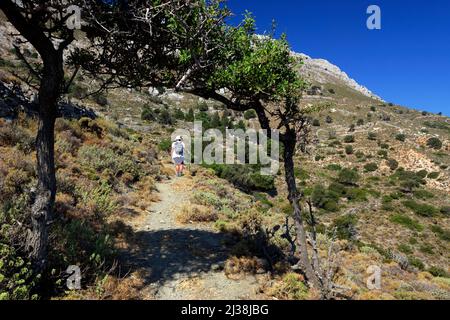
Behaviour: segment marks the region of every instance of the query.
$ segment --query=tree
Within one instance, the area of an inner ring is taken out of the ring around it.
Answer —
[[[299,61],[292,57],[287,40],[284,36],[278,41],[271,36],[258,36],[254,34],[254,22],[252,18],[247,16],[243,23],[236,28],[229,29],[227,34],[221,42],[224,52],[215,57],[208,73],[204,72],[199,76],[186,77],[186,85],[177,88],[207,98],[211,98],[221,102],[229,109],[241,112],[253,109],[256,113],[261,127],[270,133],[270,129],[280,129],[280,140],[283,146],[283,153],[285,181],[288,189],[288,198],[292,206],[296,232],[296,240],[300,258],[298,264],[305,274],[309,285],[321,290],[323,297],[328,297],[332,286],[328,277],[321,268],[318,256],[317,247],[313,245],[312,257],[309,252],[308,242],[315,243],[314,236],[308,235],[305,228],[305,211],[301,205],[302,195],[298,190],[295,177],[294,156],[298,150],[305,150],[308,143],[311,124],[308,114],[320,111],[320,108],[302,108],[299,104],[301,93],[306,87],[305,82],[299,76],[296,70]],[[227,95],[220,94],[218,89],[226,89]],[[229,57],[224,61],[223,56]]]
[[[219,7],[219,1],[205,2],[201,0],[190,1],[174,0],[153,0],[149,3],[137,0],[117,1],[75,0],[55,0],[25,1],[1,0],[0,7],[7,18],[20,34],[15,45],[15,52],[28,68],[30,76],[23,80],[38,91],[39,101],[38,131],[36,139],[37,171],[38,182],[31,214],[31,229],[27,237],[26,246],[37,270],[44,270],[47,258],[48,226],[52,217],[56,191],[54,152],[54,126],[57,115],[57,105],[61,95],[67,91],[81,69],[99,84],[99,88],[90,94],[98,93],[107,88],[116,87],[124,87],[159,86],[163,84],[175,85],[177,70],[185,71],[183,61],[186,61],[184,47],[195,48],[201,47],[207,52],[212,49],[200,35],[211,29],[220,31],[217,27],[229,11]],[[72,4],[82,8],[82,17],[83,23],[79,26],[86,35],[86,43],[79,47],[70,47],[75,39],[75,31],[66,24],[73,18],[76,11],[67,10]],[[41,61],[40,65],[36,67],[27,60],[22,50],[27,43],[34,47],[39,54]],[[184,36],[194,30],[198,36],[192,37],[188,46]],[[71,75],[66,79],[65,75],[66,71],[71,71]]]

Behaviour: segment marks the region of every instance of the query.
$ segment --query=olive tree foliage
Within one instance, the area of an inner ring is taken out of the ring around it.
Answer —
[[[183,76],[183,86],[179,85],[177,89],[188,91],[203,97],[217,100],[223,103],[227,108],[238,111],[255,110],[262,128],[267,130],[276,129],[280,130],[280,140],[283,145],[284,174],[288,192],[288,197],[293,209],[292,216],[294,220],[296,245],[299,250],[299,261],[297,267],[303,271],[310,285],[319,290],[324,298],[330,298],[335,287],[331,280],[333,275],[328,264],[326,269],[320,261],[315,238],[315,232],[309,233],[305,230],[307,215],[313,216],[309,206],[296,186],[294,157],[299,150],[305,151],[306,147],[309,142],[310,125],[310,113],[317,110],[300,107],[301,94],[308,85],[298,74],[297,67],[302,62],[292,56],[289,45],[285,36],[275,40],[272,34],[263,36],[255,34],[253,18],[248,14],[242,24],[235,28],[226,29],[222,37],[222,51],[217,56],[209,57],[213,62],[205,73],[194,58],[190,60],[191,66],[186,69],[191,70]]]
[[[92,78],[98,90],[114,87],[136,87],[151,85],[176,85],[177,75],[187,72],[183,66],[184,46],[188,47],[192,53],[198,50],[205,52],[205,58],[212,52],[210,45],[201,47],[203,39],[200,33],[215,37],[212,32],[208,33],[208,29],[223,31],[215,25],[222,25],[223,18],[228,14],[216,1],[208,2],[201,0],[53,0],[22,1],[18,0],[1,0],[0,7],[7,19],[18,31],[14,45],[18,56],[28,68],[28,76],[21,78],[37,91],[39,108],[36,144],[38,183],[31,212],[30,226],[26,242],[26,247],[37,271],[42,271],[46,266],[49,223],[52,219],[56,192],[56,185],[54,155],[54,128],[59,100],[80,72]],[[81,8],[81,30],[77,31],[68,27],[67,21],[74,18],[75,10],[68,10],[72,5]],[[38,53],[40,61],[31,63],[22,52],[30,44]],[[189,40],[187,36],[193,30],[197,30],[199,34]],[[75,42],[76,32],[82,32],[82,41]],[[205,66],[204,60],[198,60],[200,65]]]

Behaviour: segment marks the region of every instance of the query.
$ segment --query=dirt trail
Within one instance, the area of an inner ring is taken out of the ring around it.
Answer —
[[[136,229],[141,248],[131,255],[128,259],[134,267],[142,268],[147,271],[146,286],[142,292],[144,298],[153,298],[165,300],[176,300],[180,299],[197,300],[216,300],[253,299],[262,298],[256,293],[259,286],[257,278],[253,276],[246,276],[238,280],[228,279],[222,270],[228,255],[226,244],[227,235],[219,233],[207,225],[182,225],[176,221],[176,215],[181,206],[189,201],[189,196],[193,188],[190,178],[182,177],[157,184],[160,200],[150,208],[148,217]]]

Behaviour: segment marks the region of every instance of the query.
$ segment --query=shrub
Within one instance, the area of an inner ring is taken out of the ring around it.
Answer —
[[[325,119],[326,123],[331,124],[333,121],[332,117],[328,115],[327,115]]]
[[[426,243],[422,245],[421,245],[419,249],[422,252],[429,255],[433,255],[434,254],[434,250],[433,246],[427,243]]]
[[[0,300],[24,300],[35,299],[39,298],[36,294],[32,294],[39,279],[32,271],[31,263],[23,254],[23,256],[12,246],[6,244],[1,241],[0,246]]]
[[[194,112],[193,108],[190,108],[185,116],[185,121],[189,122],[193,122],[195,119]]]
[[[438,172],[430,172],[427,177],[427,178],[432,179],[437,179],[439,177],[440,173]]]
[[[206,112],[210,109],[209,108],[206,102],[203,102],[199,103],[197,107],[200,112]]]
[[[450,215],[450,206],[443,206],[442,208],[441,206],[440,213],[441,213],[445,215]]]
[[[357,188],[351,188],[347,190],[346,190],[345,194],[346,198],[350,201],[360,202],[367,201],[367,191],[363,189]]]
[[[169,139],[164,139],[159,142],[158,147],[160,151],[169,152],[170,152],[172,144],[171,140]]]
[[[188,223],[197,222],[213,222],[217,220],[218,216],[215,210],[201,205],[185,205],[181,210],[181,211],[177,216],[177,220],[184,224]]]
[[[257,118],[257,115],[255,110],[251,109],[252,110],[246,110],[244,113],[244,118],[247,120],[253,119]]]
[[[368,135],[368,140],[369,140],[373,141],[377,139],[377,134],[373,132],[369,132]]]
[[[386,159],[388,155],[388,154],[387,150],[380,150],[377,152],[378,156],[379,156],[384,159]]]
[[[107,98],[104,94],[100,93],[99,93],[94,96],[94,101],[99,105],[103,107],[107,106],[109,103]]]
[[[362,119],[358,119],[357,124],[359,126],[365,125],[364,124],[364,120]]]
[[[306,286],[303,281],[305,281],[301,275],[294,273],[287,273],[283,278],[281,282],[276,284],[270,291],[270,295],[277,297],[278,299],[291,300],[304,300],[308,298],[308,290]]]
[[[344,142],[347,143],[354,143],[355,141],[355,139],[353,135],[348,135],[344,137]]]
[[[448,278],[450,278],[450,274],[445,270],[441,268],[435,266],[431,266],[427,271],[435,277]]]
[[[338,182],[339,182],[345,185],[353,185],[357,183],[359,179],[359,176],[356,170],[354,169],[349,169],[345,168],[341,170],[338,176]]]
[[[424,179],[426,176],[427,178],[428,172],[425,170],[421,170],[416,173],[416,174],[419,178]]]
[[[438,211],[435,207],[431,206],[432,205],[418,203],[412,200],[408,200],[403,202],[404,206],[410,209],[417,214],[421,216],[427,217],[431,217],[435,215]]]
[[[373,172],[377,170],[378,169],[378,165],[375,163],[369,163],[365,165],[364,164],[364,168],[366,172]]]
[[[175,122],[172,116],[168,110],[167,109],[163,109],[158,116],[158,121],[163,124],[168,125],[173,125]]]
[[[434,149],[438,150],[442,148],[442,143],[440,139],[435,137],[433,137],[427,140],[427,146]]]
[[[349,155],[353,154],[354,150],[352,146],[351,145],[347,145],[345,148],[345,151],[347,155]]]
[[[318,127],[320,126],[320,121],[317,119],[315,119],[312,121],[312,125]]]
[[[399,165],[398,161],[397,161],[394,159],[389,159],[387,160],[388,166],[392,171],[393,171],[397,169]]]
[[[370,109],[373,113],[374,112],[376,111],[376,107],[375,106],[371,106]]]
[[[354,132],[356,127],[355,128],[355,124],[351,124],[349,128],[348,132]]]
[[[446,241],[450,241],[450,231],[444,229],[439,226],[435,225],[433,225],[432,227],[431,225],[431,230],[442,240]]]
[[[426,200],[426,199],[430,199],[434,197],[434,194],[426,190],[421,189],[419,190],[415,190],[413,193],[416,198]]]
[[[412,219],[405,215],[401,214],[394,214],[389,218],[391,222],[402,225],[407,228],[414,231],[419,231],[419,232],[423,230],[423,226],[417,221]]]
[[[145,106],[144,106],[142,111],[141,114],[141,119],[145,121],[156,121],[157,117],[157,116],[153,109],[152,109],[147,105]]]
[[[116,177],[123,175],[124,173],[128,173],[132,175],[134,179],[138,179],[141,173],[141,169],[140,165],[134,162],[132,156],[129,154],[119,154],[110,149],[97,146],[82,146],[78,152],[78,156],[80,160],[80,164],[88,168],[94,169],[97,173],[101,173],[106,170],[110,170]]]
[[[420,270],[424,270],[425,268],[425,266],[423,262],[418,258],[410,256],[409,258],[408,256],[409,264],[412,266]]]
[[[411,171],[407,171],[402,168],[398,168],[396,172],[393,176],[392,178],[396,179],[396,180],[400,181],[400,185],[402,189],[402,191],[407,192],[411,192],[416,188],[423,184],[425,184],[425,181],[421,177],[417,175],[417,173]]]
[[[330,164],[325,168],[332,171],[339,171],[343,168],[338,164]]]
[[[389,145],[385,143],[381,143],[383,144],[380,144],[380,148],[383,149],[389,149]]]
[[[405,244],[399,244],[398,246],[398,250],[403,253],[405,254],[409,254],[413,253],[413,251],[412,249],[409,245]]]
[[[214,170],[215,174],[221,178],[229,181],[237,187],[242,189],[245,191],[269,191],[274,190],[275,186],[273,176],[261,175],[259,172],[259,166],[253,166],[230,165],[212,164],[214,165],[205,165],[205,167],[208,167]]]
[[[352,240],[355,238],[356,234],[356,224],[358,220],[357,215],[348,214],[340,217],[334,220],[332,230],[336,229],[336,234],[339,239]]]
[[[398,134],[395,136],[396,140],[403,142],[405,142],[406,138],[406,135],[401,133],[399,134]]]
[[[338,195],[331,191],[326,190],[322,185],[316,185],[313,190],[311,197],[311,199],[314,205],[318,208],[324,209],[324,210],[333,212],[338,210],[338,206],[337,203],[339,199],[339,195]]]
[[[178,108],[177,107],[173,113],[173,117],[178,120],[185,120],[185,115],[183,111],[180,109]]]

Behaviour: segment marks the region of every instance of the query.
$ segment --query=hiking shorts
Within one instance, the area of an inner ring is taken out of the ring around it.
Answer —
[[[175,165],[180,165],[184,163],[184,157],[180,156],[178,157],[173,157],[172,159]]]

